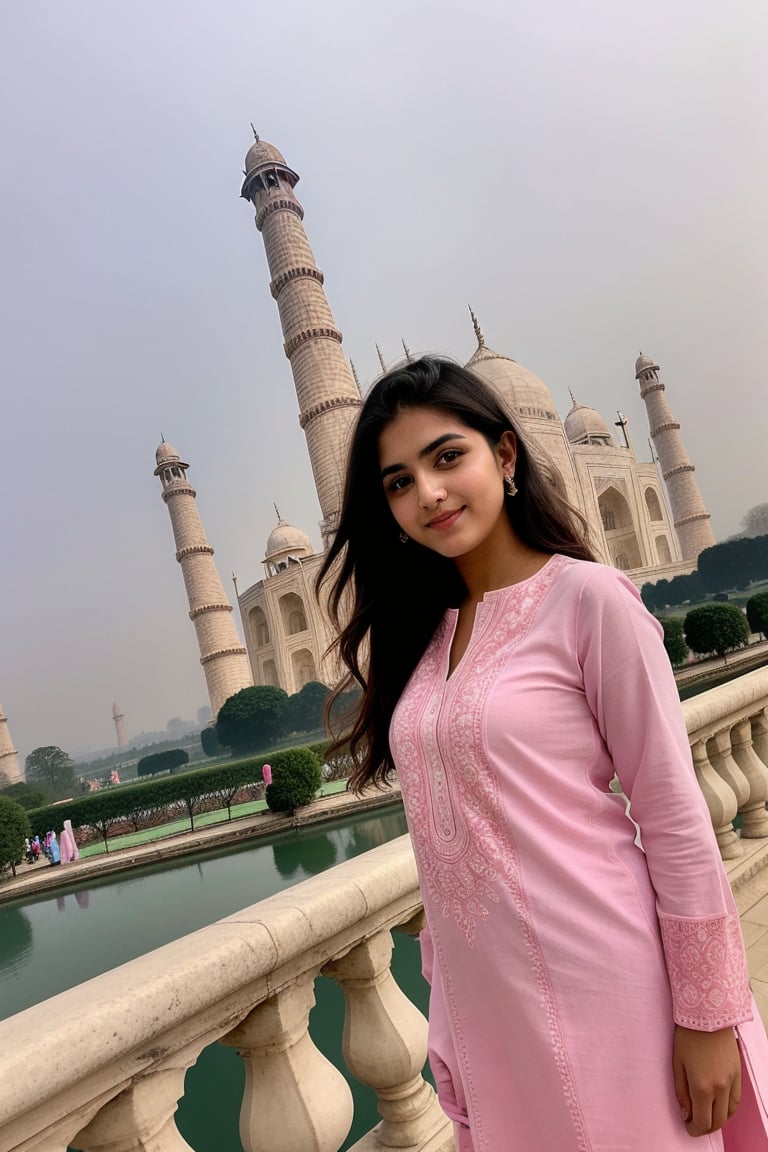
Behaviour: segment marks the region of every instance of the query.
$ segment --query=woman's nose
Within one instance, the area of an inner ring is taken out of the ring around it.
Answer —
[[[420,506],[426,509],[433,507],[438,504],[446,498],[446,491],[444,486],[425,479],[419,482],[418,488],[419,502]]]

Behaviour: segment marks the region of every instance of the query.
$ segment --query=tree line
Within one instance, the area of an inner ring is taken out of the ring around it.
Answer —
[[[0,870],[10,866],[15,876],[15,866],[23,857],[25,836],[44,835],[51,829],[60,830],[65,820],[70,820],[80,842],[97,837],[102,839],[108,852],[111,836],[159,826],[185,816],[194,830],[196,819],[202,812],[227,809],[227,819],[231,821],[233,805],[264,797],[271,812],[288,813],[313,801],[324,777],[344,777],[349,774],[351,762],[348,756],[342,756],[322,771],[327,743],[276,751],[269,756],[273,782],[265,788],[263,776],[265,757],[252,758],[84,795],[67,802],[26,811],[8,795],[0,795]]]
[[[642,586],[641,595],[647,608],[653,612],[669,607],[704,599],[707,595],[722,596],[730,589],[744,590],[753,582],[768,579],[768,535],[752,537],[737,537],[706,549],[699,555],[696,571],[686,575],[675,576],[672,580],[661,579],[654,584],[649,582]]]
[[[680,617],[667,618],[661,621],[664,632],[664,644],[673,666],[682,665],[688,658],[689,650],[700,656],[714,654],[724,658],[728,652],[748,644],[750,633],[762,634],[768,639],[768,591],[756,594],[747,601],[746,614],[736,605],[721,602],[703,605],[690,610],[684,618]]]

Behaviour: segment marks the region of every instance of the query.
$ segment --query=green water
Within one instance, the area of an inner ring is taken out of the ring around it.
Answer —
[[[358,818],[348,818],[318,828],[296,830],[234,849],[214,851],[61,890],[58,894],[0,907],[0,1017],[7,1017],[81,982],[228,915],[323,870],[401,835],[406,827],[400,807]],[[244,1085],[244,1065],[235,1050],[216,1043],[204,1050],[196,1065],[188,1072],[176,1123],[194,1152],[243,1152],[238,1133],[238,1113]],[[320,977],[316,984],[317,1004],[311,1015],[310,1030],[317,1047],[345,1073],[341,1049],[344,998],[335,984]],[[417,943],[395,932],[394,976],[407,995],[426,1013],[427,988],[420,975]],[[355,1121],[345,1149],[378,1121],[373,1093],[349,1077],[355,1100]]]

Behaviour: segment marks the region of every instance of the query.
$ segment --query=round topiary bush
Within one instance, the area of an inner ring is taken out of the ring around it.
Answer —
[[[312,802],[322,782],[320,761],[318,756],[308,748],[297,748],[274,753],[271,757],[273,781],[266,789],[265,798],[270,811],[281,813],[292,813],[295,809]]]
[[[761,592],[754,595],[747,601],[746,608],[747,619],[752,632],[757,633],[761,633],[768,639],[768,592]]]

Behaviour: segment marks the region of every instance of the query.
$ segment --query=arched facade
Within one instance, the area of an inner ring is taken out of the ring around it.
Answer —
[[[655,542],[658,561],[660,565],[670,564],[672,561],[670,548],[667,536],[661,535],[655,538]]]
[[[650,487],[646,487],[644,494],[645,501],[649,517],[652,522],[662,521],[664,519],[658,495],[656,491]]]
[[[297,686],[297,691],[301,689],[305,684],[317,679],[314,659],[312,654],[307,648],[302,648],[292,653],[291,659],[293,668],[294,682]]]
[[[240,611],[246,626],[247,644],[255,683],[280,686],[290,694],[297,693],[308,681],[317,680],[330,685],[338,678],[336,664],[325,655],[333,637],[326,615],[319,610],[314,592],[314,582],[324,554],[314,552],[307,535],[281,520],[278,513],[278,525],[269,536],[264,563],[265,577],[239,596]]]
[[[285,636],[291,636],[306,632],[308,628],[307,619],[304,603],[300,595],[294,592],[289,592],[282,596],[279,601],[283,630]]]
[[[266,616],[262,608],[257,606],[251,609],[248,615],[250,637],[253,647],[258,648],[264,648],[270,644],[270,637],[269,628]]]
[[[625,496],[617,487],[610,485],[599,495],[598,502],[602,525],[611,563],[625,571],[641,567],[641,554],[636,527],[631,508]]]

